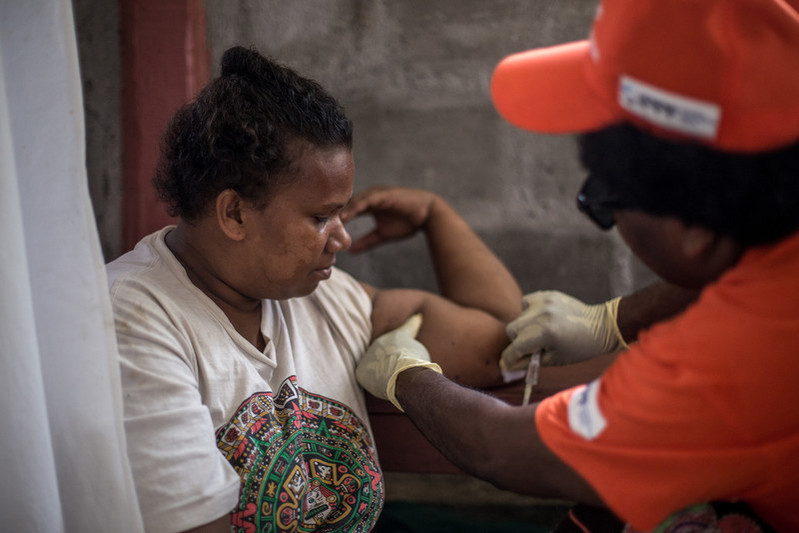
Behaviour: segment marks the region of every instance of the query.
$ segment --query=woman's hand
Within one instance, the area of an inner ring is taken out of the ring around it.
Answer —
[[[433,193],[418,189],[378,186],[366,190],[355,195],[341,214],[341,218],[346,223],[359,216],[370,214],[375,219],[375,229],[352,242],[350,253],[357,253],[368,250],[384,243],[409,237],[424,227],[428,220],[438,197]]]
[[[361,215],[370,214],[375,218],[374,230],[352,242],[350,252],[357,253],[385,243],[409,237],[422,229],[432,260],[440,295],[454,304],[490,315],[503,325],[518,316],[521,311],[522,292],[513,276],[468,224],[440,195],[424,190],[395,187],[373,187],[354,196],[341,215],[343,221],[348,222]],[[507,343],[504,331],[500,331],[500,345],[494,347],[496,356]],[[499,377],[498,365],[495,373]]]

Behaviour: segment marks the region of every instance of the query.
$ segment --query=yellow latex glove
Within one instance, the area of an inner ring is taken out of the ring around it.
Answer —
[[[423,345],[415,339],[422,322],[422,314],[417,314],[412,316],[398,328],[382,335],[373,342],[359,362],[356,368],[356,377],[359,383],[368,391],[377,397],[391,401],[399,409],[404,412],[395,395],[396,379],[400,372],[415,367],[426,367],[442,373],[441,368],[435,363],[431,362],[429,353]]]
[[[618,351],[627,347],[617,326],[617,313],[620,297],[595,305],[588,305],[560,291],[539,291],[526,295],[523,299],[523,312],[505,327],[511,343],[502,353],[500,365],[503,370],[511,372],[526,369],[531,354],[542,352],[541,365],[565,365],[587,360],[606,353]]]

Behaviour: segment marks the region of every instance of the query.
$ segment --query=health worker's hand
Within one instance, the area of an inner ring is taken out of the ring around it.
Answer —
[[[356,377],[359,383],[374,396],[391,401],[398,409],[403,410],[396,397],[395,390],[397,377],[402,371],[415,367],[426,367],[441,373],[441,368],[436,364],[431,362],[429,353],[425,347],[415,339],[422,322],[422,314],[417,314],[412,316],[398,328],[380,336],[372,343],[356,367]]]
[[[523,312],[506,326],[506,332],[512,343],[501,354],[501,367],[507,371],[517,371],[526,368],[531,354],[542,351],[541,364],[554,366],[576,363],[607,353],[618,351],[627,347],[617,325],[617,313],[620,297],[595,305],[587,305],[581,301],[559,291],[539,291],[523,296]]]
[[[409,237],[424,227],[432,211],[437,196],[430,192],[418,189],[379,186],[368,189],[355,195],[343,211],[341,217],[345,223],[357,217],[369,214],[374,218],[375,228],[365,235],[354,240],[350,248],[350,253],[357,253],[368,250],[384,243]]]

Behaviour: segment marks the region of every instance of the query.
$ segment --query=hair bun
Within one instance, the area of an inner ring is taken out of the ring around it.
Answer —
[[[257,51],[240,46],[235,46],[225,51],[221,60],[221,76],[225,77],[233,75],[237,75],[249,78],[253,77],[258,72],[258,64],[260,57]]]

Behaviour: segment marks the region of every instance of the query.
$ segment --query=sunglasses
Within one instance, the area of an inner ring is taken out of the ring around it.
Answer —
[[[614,226],[615,222],[614,212],[619,209],[630,207],[629,203],[618,199],[604,181],[589,174],[577,196],[577,206],[580,212],[584,213],[591,220],[602,230],[609,230]]]

